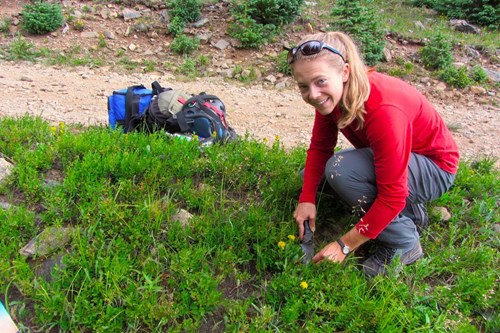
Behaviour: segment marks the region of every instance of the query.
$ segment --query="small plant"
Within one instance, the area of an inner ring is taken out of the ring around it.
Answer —
[[[176,36],[182,33],[185,27],[187,22],[194,22],[198,20],[201,16],[201,6],[198,0],[170,0],[168,4],[169,8],[170,22],[168,29],[174,36]]]
[[[98,35],[98,47],[101,48],[105,48],[107,46],[106,39],[103,33],[101,31]]]
[[[153,61],[147,60],[143,60],[142,63],[143,68],[144,66],[144,71],[147,72],[153,72],[155,69],[155,62]]]
[[[85,13],[90,13],[92,12],[92,8],[90,6],[86,5],[85,4],[82,8],[82,12]]]
[[[276,27],[273,25],[266,25],[258,24],[254,19],[247,17],[240,17],[234,22],[229,25],[228,30],[228,34],[233,37],[239,40],[242,48],[258,48],[263,45],[274,35],[276,31]]]
[[[62,26],[64,22],[64,19],[60,5],[56,3],[44,2],[38,1],[31,5],[24,5],[21,14],[22,14],[21,23],[23,29],[32,34],[45,34],[54,31]]]
[[[471,84],[473,80],[469,76],[469,74],[466,66],[462,66],[457,68],[455,66],[451,65],[442,71],[440,76],[442,80],[448,84],[453,87],[460,88],[465,88]]]
[[[21,36],[19,36],[8,45],[8,59],[13,60],[33,60],[37,57],[38,53],[37,53],[35,45]]]
[[[474,82],[477,83],[481,84],[486,82],[488,80],[488,76],[484,69],[480,66],[478,65],[474,65],[471,69],[471,77]]]
[[[288,75],[292,75],[292,71],[290,66],[288,63],[287,59],[288,51],[284,51],[280,53],[276,61],[277,63],[277,70],[281,73]]]
[[[0,32],[3,33],[9,33],[10,29],[10,27],[12,24],[12,19],[10,18],[4,18],[0,19]]]
[[[210,63],[210,59],[207,55],[203,54],[200,54],[197,61],[198,65],[202,67],[207,67]]]
[[[186,57],[183,63],[177,70],[177,72],[182,74],[190,78],[195,77],[198,73],[198,71],[196,66],[196,62],[193,58]]]
[[[452,48],[453,48],[452,44],[448,41],[449,37],[441,33],[438,33],[432,37],[428,43],[421,49],[421,56],[422,62],[426,68],[433,70],[440,70],[445,69],[450,66],[453,61]]]
[[[281,26],[293,22],[301,10],[302,5],[304,4],[304,0],[249,0],[240,3],[236,10],[251,18],[260,24],[265,25],[269,24],[277,26]]]
[[[358,44],[358,46],[363,55],[364,61],[369,65],[374,65],[384,58],[383,50],[385,46],[385,42],[384,38],[385,34],[380,24],[380,20],[374,8],[370,7],[371,0],[339,0],[335,2],[331,12],[331,18],[330,27],[335,30],[343,31],[350,35]]]
[[[193,52],[199,47],[200,43],[200,42],[199,38],[195,37],[189,37],[183,34],[176,37],[175,37],[171,45],[171,49],[176,53],[180,54],[185,55],[191,54]]]
[[[84,20],[80,19],[77,19],[72,22],[72,24],[74,29],[81,32],[81,31],[85,30],[86,26],[86,24]]]

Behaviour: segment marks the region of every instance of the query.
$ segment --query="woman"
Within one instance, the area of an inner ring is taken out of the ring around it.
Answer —
[[[386,273],[386,267],[397,257],[402,264],[411,264],[423,255],[418,232],[427,225],[428,219],[424,204],[437,198],[447,191],[453,183],[458,168],[459,156],[457,146],[444,122],[435,109],[421,93],[403,81],[377,72],[364,66],[353,40],[341,32],[329,32],[306,36],[287,56],[304,102],[315,107],[315,119],[304,172],[304,181],[298,205],[294,214],[299,230],[299,239],[304,236],[304,222],[307,221],[314,232],[316,213],[315,199],[318,186],[324,177],[337,194],[362,215],[354,227],[335,241],[328,244],[312,258],[314,262],[329,260],[341,263],[348,254],[369,240],[377,240],[378,249],[362,263],[364,271],[369,277]],[[348,139],[355,148],[334,153],[339,131]]]

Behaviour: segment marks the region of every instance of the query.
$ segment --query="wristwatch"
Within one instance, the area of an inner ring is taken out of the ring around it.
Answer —
[[[344,255],[348,255],[351,251],[351,249],[346,245],[345,244],[341,239],[337,239],[337,243],[340,245],[342,252]]]

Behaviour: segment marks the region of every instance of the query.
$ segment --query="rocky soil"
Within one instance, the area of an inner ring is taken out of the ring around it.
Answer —
[[[27,113],[40,116],[55,125],[60,122],[107,126],[107,111],[106,98],[113,90],[140,83],[147,85],[156,80],[163,85],[183,89],[192,93],[204,91],[218,96],[225,102],[229,115],[229,121],[239,134],[247,133],[258,139],[265,139],[273,143],[277,135],[286,148],[308,143],[313,119],[313,109],[303,102],[291,78],[273,71],[269,57],[276,56],[283,48],[283,41],[270,45],[263,50],[242,51],[234,47],[235,41],[224,34],[228,13],[223,10],[228,2],[222,1],[213,5],[218,7],[205,9],[203,14],[209,21],[199,28],[190,27],[193,34],[205,34],[206,40],[201,49],[213,60],[203,77],[187,81],[181,78],[175,70],[180,59],[169,52],[168,48],[171,38],[152,28],[143,33],[131,29],[138,20],[123,20],[123,7],[111,4],[83,15],[86,25],[84,32],[71,29],[40,37],[26,37],[40,47],[47,47],[67,54],[76,44],[91,56],[104,57],[110,61],[104,66],[92,68],[84,67],[49,66],[27,62],[11,62],[0,59],[0,116],[19,116]],[[499,158],[498,144],[500,111],[499,92],[494,88],[473,87],[462,90],[454,90],[426,75],[409,80],[432,101],[453,132],[465,159],[475,159],[481,157]],[[153,59],[157,62],[164,58],[172,65],[147,74],[142,66],[126,73],[111,62],[119,50],[123,50],[132,60]],[[2,1],[2,17],[7,15],[13,18],[12,34],[0,36],[0,47],[4,47],[12,41],[22,4],[29,1]],[[410,58],[415,56],[419,46],[388,37],[388,57]],[[250,62],[258,68],[261,78],[250,85],[244,85],[236,79],[228,77],[235,66],[249,66]],[[312,27],[305,22],[297,22],[304,29],[292,28],[287,35],[290,43],[295,43]],[[92,3],[81,1],[63,1],[64,7],[83,13],[83,6],[91,6]],[[97,48],[99,32],[105,32],[108,37],[106,49]],[[135,8],[145,15],[160,17],[161,9],[151,11],[140,6]],[[485,61],[492,71],[500,70]],[[343,146],[349,146],[345,141],[340,141]],[[228,43],[222,48],[221,41]]]

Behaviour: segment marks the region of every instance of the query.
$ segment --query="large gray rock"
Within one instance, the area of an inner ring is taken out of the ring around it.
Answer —
[[[74,228],[70,227],[58,227],[52,226],[45,229],[31,240],[20,250],[20,254],[29,257],[44,257],[64,247],[71,239],[74,232]]]
[[[0,155],[0,185],[4,180],[4,179],[8,177],[11,173],[12,167],[13,169],[13,164],[9,162],[4,158],[3,158],[1,154]]]

